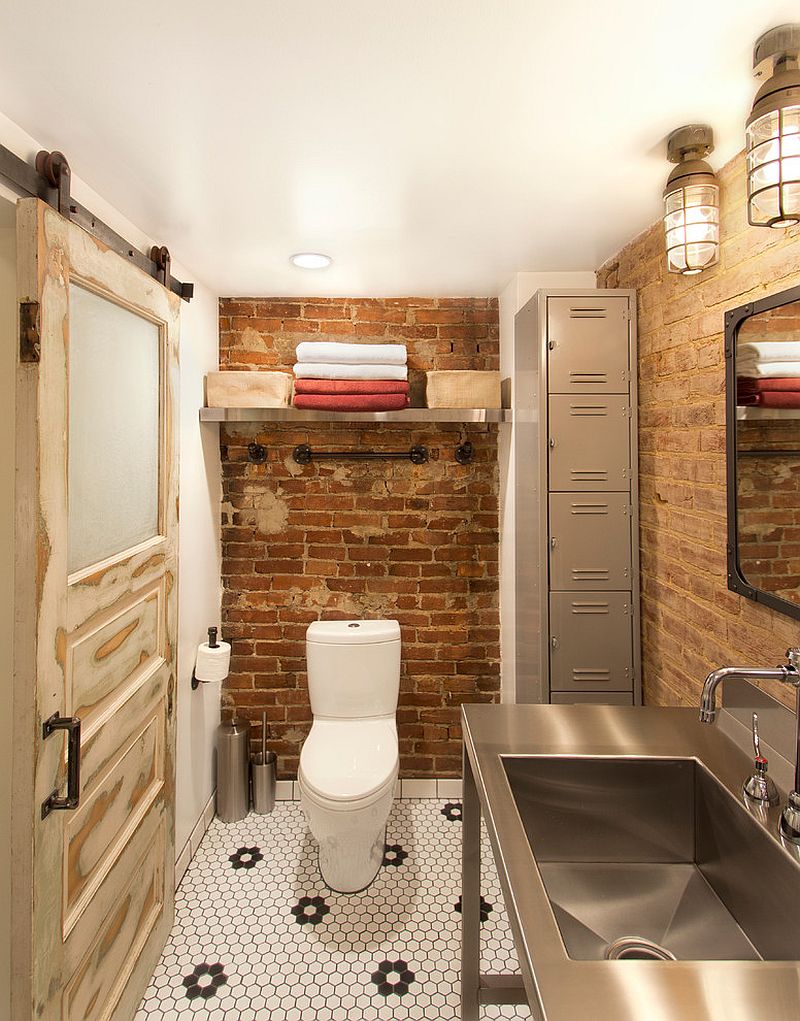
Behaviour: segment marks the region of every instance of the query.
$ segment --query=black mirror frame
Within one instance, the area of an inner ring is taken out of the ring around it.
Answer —
[[[739,331],[743,323],[753,316],[796,301],[800,301],[800,285],[738,307],[725,313],[726,409],[727,536],[727,580],[729,589],[792,618],[800,620],[800,605],[755,587],[748,582],[741,571],[738,553],[737,484],[737,413],[736,346]]]

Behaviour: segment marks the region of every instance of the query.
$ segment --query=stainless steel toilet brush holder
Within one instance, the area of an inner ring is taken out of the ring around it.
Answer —
[[[271,751],[256,753],[251,764],[252,790],[253,810],[258,814],[268,814],[272,812],[275,803],[276,785],[276,753]]]

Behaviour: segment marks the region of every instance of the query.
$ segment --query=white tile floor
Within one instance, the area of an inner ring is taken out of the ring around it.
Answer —
[[[387,831],[387,862],[367,892],[357,895],[332,894],[317,873],[316,850],[297,801],[278,802],[271,816],[251,816],[236,825],[213,821],[176,894],[176,924],[135,1021],[317,1021],[407,1019],[454,1021],[459,1015],[460,887],[460,806],[437,800],[395,800]],[[488,843],[485,839],[482,891],[487,907],[482,928],[483,970],[513,972],[518,966]],[[530,1018],[527,1010],[516,1007],[486,1007],[483,1018]]]

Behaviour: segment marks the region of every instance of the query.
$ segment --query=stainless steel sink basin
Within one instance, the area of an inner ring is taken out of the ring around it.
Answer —
[[[778,840],[779,807],[754,814],[747,809],[740,787],[752,768],[752,760],[716,727],[700,725],[695,710],[598,706],[470,706],[464,707],[462,1020],[478,1021],[481,1004],[527,1002],[536,1021],[760,1021],[797,1021],[800,1016],[800,863]],[[481,814],[485,820],[516,945],[520,976],[479,974],[479,871]]]
[[[703,766],[695,760],[623,758],[503,757],[503,766],[569,957],[581,960],[800,960],[800,885],[785,853]]]

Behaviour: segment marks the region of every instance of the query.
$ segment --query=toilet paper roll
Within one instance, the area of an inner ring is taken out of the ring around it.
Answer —
[[[223,641],[213,648],[209,646],[208,642],[201,643],[198,647],[197,652],[195,670],[195,677],[201,682],[219,682],[228,677],[231,651],[231,644]]]

